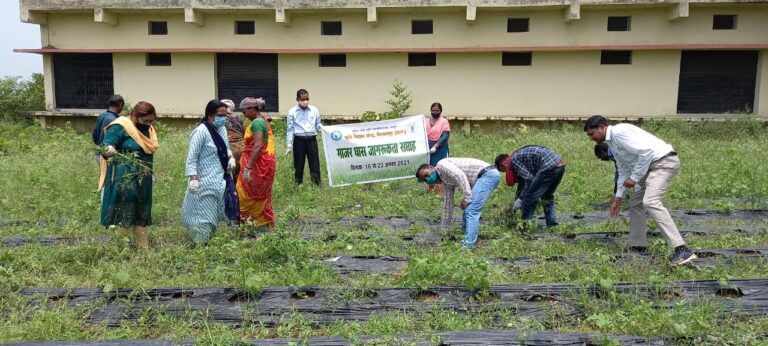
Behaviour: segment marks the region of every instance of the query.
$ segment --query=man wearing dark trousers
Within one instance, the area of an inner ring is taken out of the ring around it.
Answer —
[[[298,104],[290,109],[287,115],[286,155],[293,153],[294,166],[295,170],[295,182],[300,185],[303,181],[305,157],[309,164],[310,175],[312,182],[316,185],[320,185],[321,180],[319,162],[319,155],[317,139],[317,133],[320,129],[320,114],[318,108],[309,104],[309,94],[307,90],[303,89],[298,89],[296,97]]]
[[[507,174],[507,183],[510,187],[519,182],[513,205],[513,210],[522,209],[522,220],[533,219],[537,204],[541,202],[545,217],[547,227],[557,226],[554,195],[563,177],[566,164],[558,154],[546,147],[535,145],[531,145],[520,148],[509,155],[503,154],[496,156],[495,163],[498,170]]]

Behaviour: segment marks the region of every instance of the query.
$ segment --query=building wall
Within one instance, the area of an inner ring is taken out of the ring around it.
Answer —
[[[295,90],[302,87],[310,90],[313,102],[327,115],[356,116],[367,110],[382,111],[388,109],[384,102],[395,78],[403,80],[413,95],[412,113],[424,113],[432,101],[442,101],[448,115],[476,116],[581,116],[599,113],[618,116],[659,116],[676,114],[680,57],[680,49],[633,50],[632,65],[600,65],[600,52],[578,46],[645,45],[648,49],[658,45],[727,44],[768,44],[768,4],[731,4],[717,5],[691,5],[689,17],[669,20],[671,7],[650,6],[638,7],[622,6],[582,7],[581,19],[565,23],[563,9],[538,8],[496,9],[479,8],[476,22],[468,25],[463,8],[441,8],[380,9],[376,25],[367,23],[364,9],[343,10],[290,11],[291,25],[275,23],[275,10],[205,13],[205,26],[185,23],[181,10],[169,10],[129,14],[118,12],[118,26],[93,22],[93,13],[51,12],[42,30],[44,42],[58,49],[135,49],[137,53],[117,53],[113,54],[115,90],[133,103],[143,99],[152,102],[161,113],[201,113],[205,102],[216,96],[215,53],[173,53],[173,65],[169,67],[147,67],[142,51],[148,49],[339,49],[389,49],[492,48],[559,47],[565,52],[534,52],[532,66],[501,66],[501,52],[438,53],[436,67],[407,67],[407,53],[349,53],[345,68],[320,68],[316,53],[279,54],[280,113],[285,113],[294,103]],[[768,56],[761,54],[755,110],[768,117]],[[632,15],[631,32],[606,32],[607,16]],[[738,14],[737,30],[712,30],[712,14]],[[511,17],[530,17],[530,33],[506,33],[506,20]],[[430,35],[410,35],[412,19],[434,19],[434,33]],[[343,36],[320,36],[320,23],[324,20],[342,20]],[[256,20],[256,35],[234,35],[234,20]],[[151,36],[146,33],[148,20],[168,21],[169,36]],[[54,97],[51,78],[46,78],[46,105],[52,110]],[[45,55],[44,66],[46,76],[51,76],[50,55]]]
[[[719,7],[715,6],[691,5],[690,17],[670,21],[670,7],[622,8],[582,8],[580,20],[565,23],[563,9],[521,9],[497,10],[479,9],[475,24],[467,24],[463,9],[428,9],[380,10],[377,25],[367,24],[365,10],[328,10],[291,13],[291,26],[276,23],[273,10],[247,13],[206,14],[204,27],[185,22],[182,12],[157,12],[137,14],[119,14],[118,26],[93,22],[93,13],[52,13],[48,15],[49,43],[54,47],[67,49],[174,48],[269,48],[282,49],[404,48],[508,47],[608,45],[727,44],[766,44],[768,28],[768,4],[732,4]],[[738,14],[737,30],[712,30],[712,14]],[[631,32],[606,32],[607,16],[632,16]],[[530,17],[530,33],[506,33],[506,20],[510,17]],[[434,33],[430,35],[410,35],[412,19],[434,19]],[[324,20],[341,20],[343,24],[343,36],[320,36],[320,23]],[[256,35],[234,35],[234,20],[256,20]],[[147,31],[147,20],[168,21],[168,36],[148,36]],[[88,39],[83,39],[83,33],[88,33]]]
[[[600,51],[579,52],[534,52],[531,66],[501,66],[501,53],[442,53],[437,55],[437,67],[407,67],[407,54],[348,54],[346,68],[321,68],[317,66],[317,54],[285,54],[279,56],[279,67],[281,106],[283,112],[295,104],[295,92],[299,87],[310,90],[311,100],[324,114],[343,115],[360,115],[364,110],[383,111],[388,108],[384,102],[395,78],[402,79],[413,94],[411,113],[427,113],[430,104],[435,101],[442,102],[446,114],[468,116],[572,116],[602,114],[634,116],[651,115],[675,115],[676,109],[680,51],[634,51],[631,65],[600,65]]]
[[[172,53],[172,66],[146,66],[144,53],[114,53],[113,57],[114,79],[114,90],[128,101],[134,103],[144,100],[154,104],[158,113],[183,113],[202,114],[207,102],[216,97],[215,66],[215,55],[211,53]]]

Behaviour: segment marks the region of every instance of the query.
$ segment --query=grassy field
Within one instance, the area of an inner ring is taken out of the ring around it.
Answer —
[[[290,158],[279,155],[274,192],[278,231],[253,241],[244,230],[221,229],[208,247],[194,249],[179,221],[186,180],[184,173],[188,133],[159,127],[160,151],[155,155],[154,226],[150,228],[151,252],[134,252],[124,239],[105,244],[83,241],[71,246],[46,246],[0,247],[0,341],[145,338],[198,339],[211,343],[229,343],[233,340],[263,337],[300,337],[323,335],[391,334],[489,328],[550,329],[669,337],[682,344],[759,344],[768,329],[768,318],[745,318],[719,312],[714,304],[681,302],[663,310],[645,300],[620,298],[581,302],[582,319],[542,322],[481,313],[469,315],[440,311],[379,316],[366,323],[338,323],[317,327],[299,315],[271,329],[253,323],[237,328],[221,324],[166,317],[115,327],[86,323],[87,308],[74,308],[61,304],[30,304],[33,299],[18,293],[23,287],[76,288],[231,286],[256,290],[270,286],[426,287],[432,285],[487,285],[570,282],[589,284],[627,281],[653,283],[700,279],[768,278],[766,260],[719,262],[710,267],[669,268],[667,258],[671,252],[660,239],[651,243],[654,258],[613,262],[609,255],[624,252],[623,246],[587,241],[529,240],[501,225],[505,219],[503,208],[511,204],[514,190],[501,185],[490,199],[484,215],[496,221],[481,227],[480,234],[499,234],[497,239],[479,242],[476,252],[462,252],[454,242],[428,247],[385,236],[375,226],[362,230],[329,223],[327,228],[344,234],[329,242],[306,240],[297,235],[316,230],[293,225],[292,221],[319,217],[331,220],[382,215],[439,221],[443,197],[425,194],[426,186],[409,179],[371,185],[335,188],[294,185]],[[99,195],[96,191],[98,171],[89,137],[66,129],[45,130],[0,123],[0,237],[57,235],[84,238],[108,234],[116,237],[116,231],[99,226]],[[730,122],[649,121],[642,126],[672,144],[681,156],[682,170],[666,196],[670,209],[698,208],[725,211],[741,208],[765,208],[768,195],[768,130],[758,121],[747,119]],[[556,198],[557,211],[562,216],[597,210],[591,203],[608,201],[612,194],[613,165],[594,158],[593,144],[577,124],[536,128],[519,125],[497,134],[452,134],[450,156],[479,158],[491,163],[496,155],[530,143],[548,146],[562,155],[568,166]],[[336,274],[320,260],[342,254],[407,256],[412,259],[399,275],[358,275],[347,279]],[[733,248],[768,247],[768,232],[728,233],[687,237],[691,248]],[[486,263],[487,258],[541,257],[557,255],[589,255],[589,263],[574,265],[543,261],[526,268],[504,268]],[[628,230],[625,220],[588,226],[562,225],[551,233]],[[277,138],[276,153],[284,153],[285,124],[277,120],[273,126]],[[379,231],[383,236],[360,240],[355,234]],[[415,225],[410,232],[427,232],[425,226]],[[712,222],[708,225],[728,225],[736,222]],[[325,162],[320,169],[325,178]]]

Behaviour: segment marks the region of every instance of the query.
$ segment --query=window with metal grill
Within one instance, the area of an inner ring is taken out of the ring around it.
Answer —
[[[431,20],[412,20],[412,34],[433,34],[433,21]]]
[[[421,66],[436,66],[436,53],[408,53],[408,66],[414,67]]]
[[[54,95],[56,108],[85,109],[103,109],[109,97],[114,93],[113,62],[111,53],[104,54],[52,53]]]
[[[713,15],[713,30],[732,30],[736,29],[736,15]]]
[[[625,64],[631,64],[631,60],[632,52],[630,51],[609,51],[603,50],[605,51],[601,51],[601,65]]]
[[[146,66],[172,66],[171,53],[146,53]]]
[[[502,66],[530,66],[532,63],[532,52],[502,52]]]
[[[607,26],[607,31],[630,31],[631,27],[631,17],[627,16],[618,16],[614,17],[608,17]]]
[[[319,67],[346,67],[346,54],[319,54]]]
[[[167,35],[168,31],[167,22],[163,21],[150,21],[148,24],[148,34],[151,35]]]
[[[529,32],[529,18],[508,18],[507,23],[507,33],[525,32]]]
[[[338,21],[322,21],[321,24],[321,35],[342,35],[342,22]]]
[[[238,35],[251,35],[255,34],[255,22],[253,21],[235,21],[235,34]]]

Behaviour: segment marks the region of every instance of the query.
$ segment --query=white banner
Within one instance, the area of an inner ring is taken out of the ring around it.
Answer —
[[[425,119],[422,115],[382,121],[326,126],[322,126],[323,138],[323,143],[330,186],[336,186],[383,181],[414,177],[416,170],[421,164],[428,163],[428,145],[425,127]]]

